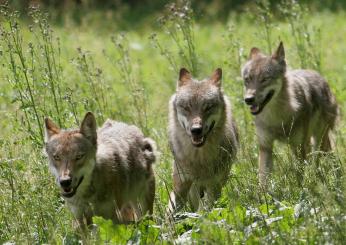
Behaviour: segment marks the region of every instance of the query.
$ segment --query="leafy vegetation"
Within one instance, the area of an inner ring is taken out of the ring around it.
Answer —
[[[286,144],[278,144],[275,148],[275,166],[269,193],[264,192],[258,185],[257,174],[257,144],[252,118],[242,99],[243,88],[240,70],[252,46],[257,46],[266,52],[273,51],[280,40],[284,40],[288,63],[293,68],[305,67],[319,70],[327,79],[340,104],[341,112],[345,107],[346,95],[345,84],[346,70],[345,66],[346,36],[344,12],[310,12],[293,1],[286,0],[279,8],[281,19],[277,19],[266,1],[259,1],[252,12],[231,15],[225,23],[196,21],[193,10],[188,2],[182,1],[168,5],[157,22],[148,22],[139,29],[123,32],[119,26],[105,22],[81,26],[51,26],[46,15],[34,8],[29,11],[30,20],[22,21],[18,13],[5,5],[1,7],[0,44],[1,109],[0,134],[0,242],[77,244],[81,240],[87,243],[98,243],[102,242],[118,244],[131,243],[279,243],[342,244],[346,237],[345,162],[346,119],[342,113],[335,135],[336,147],[334,152],[323,155],[319,161],[314,160],[317,153],[312,153],[304,167],[303,179],[297,180],[298,164]],[[95,228],[86,235],[79,234],[73,227],[73,218],[63,203],[48,168],[47,160],[42,152],[43,142],[43,118],[48,115],[64,128],[77,127],[86,111],[94,111],[100,126],[107,117],[137,125],[148,135],[157,141],[161,155],[155,166],[157,186],[153,219],[146,218],[135,224],[114,226],[111,222],[98,217],[94,218]],[[231,171],[229,180],[213,209],[191,213],[188,207],[173,220],[165,214],[169,192],[172,188],[171,178],[172,158],[167,142],[167,106],[170,95],[174,93],[179,67],[187,67],[199,78],[207,76],[217,67],[222,67],[224,73],[223,86],[233,105],[233,112],[240,131],[241,143],[238,158]],[[107,27],[99,29],[102,23]]]

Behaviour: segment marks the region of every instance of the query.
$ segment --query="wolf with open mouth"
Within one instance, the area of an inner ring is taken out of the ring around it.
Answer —
[[[255,115],[255,122],[259,145],[260,152],[259,157],[259,177],[261,185],[266,186],[267,178],[268,174],[272,171],[272,158],[273,144],[275,140],[285,141],[289,143],[294,153],[299,160],[305,160],[307,155],[312,149],[324,151],[328,151],[332,150],[331,132],[334,127],[338,114],[338,106],[326,80],[318,73],[312,70],[291,70],[287,69],[285,58],[285,53],[282,41],[275,52],[271,55],[265,55],[257,48],[252,48],[250,52],[249,59],[244,66],[242,70],[242,75],[244,80],[245,92],[244,100],[249,107],[251,114]]]
[[[45,150],[48,156],[50,169],[56,179],[62,196],[71,210],[81,228],[91,224],[93,215],[101,216],[106,219],[111,219],[115,223],[128,223],[138,219],[147,212],[152,214],[155,190],[155,181],[152,166],[156,157],[155,148],[155,142],[149,138],[144,137],[141,131],[136,127],[108,119],[101,128],[97,130],[95,116],[89,111],[83,120],[79,129],[71,129],[67,130],[61,129],[47,117],[45,121]]]
[[[238,138],[237,129],[233,120],[232,116],[230,103],[228,99],[223,93],[221,84],[222,70],[218,68],[210,77],[200,81],[193,78],[190,72],[183,68],[180,71],[176,92],[171,98],[169,105],[170,114],[169,119],[169,138],[170,146],[174,156],[173,175],[173,190],[170,196],[170,202],[169,206],[170,212],[182,208],[188,197],[193,210],[199,209],[200,196],[204,196],[204,191],[210,204],[220,196],[221,190],[228,177],[231,164],[236,155],[238,143]]]

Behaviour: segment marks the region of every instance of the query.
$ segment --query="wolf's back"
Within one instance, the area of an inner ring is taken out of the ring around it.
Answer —
[[[339,113],[339,109],[335,97],[331,91],[329,86],[327,82],[318,72],[311,70],[293,70],[287,72],[287,78],[291,84],[290,88],[295,95],[295,98],[301,106],[311,107],[311,111],[319,110],[326,119],[330,121],[331,128],[333,128]]]
[[[128,166],[135,163],[135,162],[140,163],[146,167],[151,164],[155,162],[157,156],[156,149],[156,145],[154,141],[150,138],[145,137],[141,131],[138,127],[120,122],[115,121],[108,119],[104,124],[98,131],[98,157],[102,159],[107,160],[111,161],[115,159],[116,161],[120,161]]]

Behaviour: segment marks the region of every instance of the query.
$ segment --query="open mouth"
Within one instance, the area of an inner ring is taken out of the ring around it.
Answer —
[[[260,104],[253,104],[250,106],[250,110],[253,115],[257,115],[262,111],[266,104],[270,101],[273,96],[275,91],[273,90],[271,90],[266,96],[262,103]]]
[[[72,188],[73,187],[63,188],[61,194],[61,195],[67,198],[70,198],[74,196],[79,186],[83,180],[84,178],[84,176],[82,176],[79,181],[76,187]]]
[[[206,140],[207,135],[210,133],[213,128],[215,124],[215,121],[213,121],[209,128],[207,133],[204,135],[193,135],[191,136],[191,140],[192,144],[196,147],[200,147],[203,146]]]
[[[196,136],[192,135],[191,138],[192,144],[196,147],[202,147],[200,146],[204,145],[205,141],[205,137],[203,136]]]

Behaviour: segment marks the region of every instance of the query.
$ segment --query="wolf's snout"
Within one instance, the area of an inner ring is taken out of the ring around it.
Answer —
[[[191,130],[190,130],[192,135],[197,135],[195,136],[200,135],[201,135],[203,131],[203,129],[202,125],[192,125]]]
[[[255,102],[255,96],[249,96],[245,97],[244,101],[245,101],[246,104],[251,105]]]
[[[62,188],[69,188],[71,186],[72,182],[72,178],[68,177],[63,177],[59,179],[59,182]]]
[[[193,124],[190,129],[191,134],[191,138],[192,144],[196,147],[200,147],[204,144],[205,140],[205,138],[203,134],[203,128],[202,124]]]

